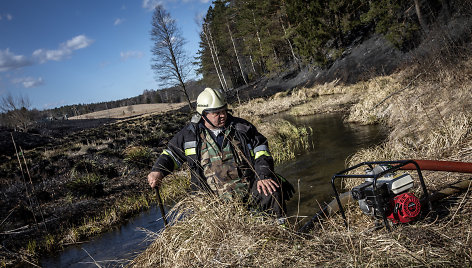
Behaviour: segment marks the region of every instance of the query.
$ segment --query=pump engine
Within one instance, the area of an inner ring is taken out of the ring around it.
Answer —
[[[365,182],[353,188],[351,192],[353,198],[358,201],[360,209],[366,214],[378,218],[383,218],[384,212],[388,219],[395,223],[407,223],[411,221],[420,214],[421,206],[419,199],[412,193],[408,192],[413,186],[413,178],[408,174],[397,174],[393,172],[385,173],[376,180],[376,186],[374,191],[373,177],[391,168],[386,165],[378,165],[373,168],[366,169],[366,175],[373,175],[365,179]]]

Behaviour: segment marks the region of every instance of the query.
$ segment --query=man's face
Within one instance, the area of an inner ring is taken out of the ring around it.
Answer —
[[[211,112],[206,113],[206,116],[211,123],[217,128],[223,128],[225,125],[227,118],[227,112],[226,108],[223,108],[223,109]],[[213,129],[213,127],[205,121],[205,126],[210,129]]]

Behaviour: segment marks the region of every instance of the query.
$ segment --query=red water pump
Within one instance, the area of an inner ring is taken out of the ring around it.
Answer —
[[[401,167],[410,164],[417,165],[414,161],[382,161],[378,162],[365,162],[352,167],[335,175],[332,180],[332,184],[339,207],[347,227],[347,222],[335,185],[335,178],[364,178],[364,182],[351,190],[352,197],[357,200],[360,208],[364,213],[373,217],[384,220],[384,225],[389,228],[388,220],[394,223],[407,223],[413,220],[419,216],[421,212],[421,204],[419,199],[410,191],[413,187],[414,182],[413,178],[410,174],[397,172]],[[430,206],[428,193],[419,167],[417,168],[419,180],[423,190],[423,195]],[[354,170],[365,165],[364,174],[349,174]]]

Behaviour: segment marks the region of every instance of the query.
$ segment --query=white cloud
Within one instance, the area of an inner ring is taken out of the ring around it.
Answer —
[[[74,50],[75,50],[87,47],[94,42],[92,40],[88,38],[84,35],[79,35],[66,42],[66,48],[68,48]]]
[[[84,35],[79,35],[65,42],[60,44],[59,48],[55,50],[36,49],[33,53],[33,57],[37,58],[41,64],[49,60],[59,61],[71,55],[74,50],[85,48],[91,45],[95,40],[90,39]]]
[[[155,9],[156,6],[164,4],[163,3],[163,1],[159,0],[143,0],[142,7],[149,10],[150,11],[154,9]]]
[[[33,62],[22,55],[15,55],[14,53],[10,52],[9,48],[8,48],[4,50],[0,50],[0,72],[7,71],[23,67],[28,66],[33,64]]]
[[[114,25],[115,26],[122,24],[124,21],[124,19],[118,18],[116,20],[115,18]]]
[[[44,84],[44,81],[42,77],[37,78],[29,77],[25,77],[21,78],[17,78],[12,80],[12,83],[16,84],[20,84],[25,88],[31,88],[40,86]]]
[[[143,52],[139,51],[129,51],[123,52],[123,50],[120,54],[122,60],[127,60],[129,58],[141,58],[144,54]]]

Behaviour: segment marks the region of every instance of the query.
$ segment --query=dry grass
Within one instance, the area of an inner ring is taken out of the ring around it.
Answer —
[[[173,222],[173,226],[153,235],[154,243],[143,253],[131,263],[131,267],[319,267],[382,267],[386,266],[463,267],[470,265],[472,242],[470,229],[466,231],[467,235],[460,235],[463,231],[457,229],[457,223],[472,216],[471,196],[467,194],[467,199],[461,200],[460,213],[456,213],[457,209],[450,212],[449,216],[438,221],[400,226],[390,233],[383,231],[374,231],[368,230],[375,225],[371,219],[361,214],[357,208],[352,207],[347,210],[347,216],[351,219],[352,229],[347,232],[338,216],[331,218],[312,233],[313,237],[303,237],[294,232],[294,226],[283,227],[276,224],[272,220],[261,215],[252,215],[240,204],[230,204],[206,196],[190,197],[177,204],[174,211],[181,220]]]
[[[254,117],[259,118],[287,111],[302,104],[308,103],[314,100],[318,100],[318,96],[337,95],[333,97],[338,99],[338,94],[345,93],[345,87],[337,86],[337,81],[328,83],[310,88],[304,88],[296,89],[289,93],[285,92],[275,94],[274,96],[268,99],[259,98],[251,100],[248,102],[234,108],[234,112],[236,116],[249,119],[254,121]],[[346,103],[350,101],[350,99],[343,98]],[[337,100],[338,103],[343,104],[339,100]],[[305,113],[309,115],[314,113]],[[317,109],[320,111],[323,109]]]
[[[257,125],[259,131],[268,138],[272,156],[277,164],[278,163],[295,158],[295,152],[301,149],[305,151],[309,149],[312,146],[309,142],[309,138],[312,134],[312,129],[305,127],[299,127],[295,126],[288,121],[280,118],[277,119],[260,122]]]
[[[461,64],[462,68],[448,71],[444,70],[439,71],[439,74],[423,72],[424,78],[416,80],[413,85],[407,88],[398,84],[410,84],[413,76],[411,73],[402,73],[392,76],[396,79],[391,83],[395,86],[384,91],[391,92],[400,89],[406,89],[390,98],[375,108],[369,108],[380,102],[378,97],[374,101],[365,99],[353,107],[349,119],[357,118],[357,121],[368,122],[370,117],[376,119],[372,121],[383,121],[392,129],[386,142],[380,146],[363,150],[359,152],[350,159],[350,164],[366,161],[376,160],[413,159],[450,160],[472,162],[472,157],[472,71],[472,59]],[[452,182],[451,180],[438,182],[437,174],[431,174],[435,176],[429,183],[437,186]],[[456,78],[459,72],[463,75],[461,83],[457,83]],[[361,118],[356,116],[363,114]],[[383,96],[387,94],[378,93]]]
[[[436,204],[433,212],[413,224],[395,226],[391,233],[384,229],[374,230],[374,220],[360,212],[355,204],[347,206],[346,213],[350,227],[347,231],[339,215],[335,215],[313,230],[310,237],[300,237],[295,231],[295,226],[281,227],[268,218],[250,213],[240,204],[230,204],[206,197],[186,198],[174,208],[179,218],[171,227],[156,235],[154,243],[132,263],[133,267],[246,267],[397,267],[472,267],[472,200],[470,184],[467,192],[455,197],[450,197]],[[457,68],[442,68],[434,65],[428,69],[423,65],[386,77],[381,77],[351,86],[333,86],[325,92],[351,94],[356,93],[359,101],[350,111],[349,120],[366,124],[381,122],[391,128],[388,140],[382,145],[360,151],[350,159],[348,164],[374,160],[415,159],[428,159],[472,161],[472,59],[457,64]],[[261,114],[270,114],[271,107],[287,103],[282,107],[291,107],[296,104],[310,105],[322,98],[302,99],[292,95],[279,96],[264,103],[265,111],[258,113],[256,108],[246,113],[250,116]],[[448,183],[470,177],[436,172],[424,172],[428,187],[435,189],[442,188]],[[313,93],[316,89],[302,89]],[[312,106],[325,105],[321,102]]]

